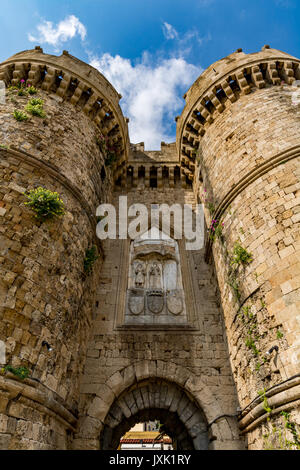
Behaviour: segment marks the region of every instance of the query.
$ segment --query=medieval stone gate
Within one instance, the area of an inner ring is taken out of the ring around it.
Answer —
[[[14,55],[0,66],[0,78],[6,85],[6,103],[0,105],[1,224],[0,338],[5,344],[5,364],[0,379],[0,448],[27,449],[116,449],[121,436],[136,422],[159,418],[179,449],[254,449],[281,445],[272,425],[284,428],[285,418],[296,427],[299,420],[299,187],[299,104],[291,97],[298,91],[293,82],[300,79],[299,60],[267,46],[259,53],[246,55],[240,50],[210,66],[187,92],[185,109],[177,121],[177,143],[161,145],[161,151],[145,151],[143,143],[129,144],[127,124],[119,106],[120,95],[99,72],[65,52],[60,58],[44,54],[40,47]],[[150,223],[137,239],[99,240],[96,236],[96,210],[100,203],[112,203],[117,211],[120,198],[126,196],[129,205],[191,204],[203,203],[207,228],[205,246],[197,251],[186,250],[185,239],[176,239],[175,228],[165,235],[161,221],[154,227]],[[64,202],[65,215],[49,222],[34,219],[31,210],[24,205],[26,191],[39,187],[56,191]],[[18,93],[23,83],[33,86],[46,114],[17,121],[15,111],[24,112],[29,100],[28,93]],[[85,271],[85,259],[93,246],[98,251],[91,269]],[[29,375],[20,379],[20,367],[25,367]],[[291,448],[297,444],[291,435],[286,436]],[[151,229],[158,235],[154,241],[148,234]]]

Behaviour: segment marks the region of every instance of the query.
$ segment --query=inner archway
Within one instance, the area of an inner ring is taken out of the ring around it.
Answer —
[[[206,418],[196,402],[188,392],[174,383],[153,378],[146,381],[139,382],[121,394],[113,403],[105,419],[104,426],[100,436],[100,445],[102,450],[116,450],[123,435],[127,432],[136,424],[141,422],[159,420],[162,425],[162,430],[172,438],[174,448],[178,450],[208,450],[208,435]]]

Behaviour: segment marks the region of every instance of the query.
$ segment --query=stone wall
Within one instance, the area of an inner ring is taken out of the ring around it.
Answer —
[[[145,420],[149,417],[149,404],[142,400],[137,406],[132,402],[130,415],[126,417],[126,411],[119,412],[118,417],[111,405],[124,393],[136,384],[151,383],[154,391],[159,394],[163,381],[181,386],[184,391],[189,391],[194,402],[205,415],[206,431],[210,432],[210,448],[243,448],[243,440],[239,436],[236,424],[237,403],[228,357],[227,346],[219,304],[216,283],[212,270],[204,261],[204,249],[197,252],[182,251],[182,273],[189,317],[189,328],[180,328],[172,329],[172,325],[159,327],[144,325],[131,328],[124,324],[125,298],[128,273],[129,243],[127,240],[106,240],[103,245],[106,256],[102,268],[98,291],[96,295],[95,314],[81,389],[81,403],[79,432],[74,442],[75,448],[98,448],[100,433],[109,422],[112,429],[119,425],[123,426],[129,416],[135,416],[130,422],[140,419]],[[149,209],[150,203],[195,203],[192,191],[166,189],[162,191],[154,189],[141,189],[127,192],[129,206],[134,202],[145,203]],[[164,399],[157,407],[156,414],[160,415],[161,411],[166,408]],[[120,194],[115,193],[114,200],[116,205]],[[139,415],[135,415],[134,410],[138,405]],[[214,419],[226,414],[218,421]],[[170,413],[171,400],[167,409]]]
[[[294,69],[290,62],[285,66],[290,68],[290,74],[285,76],[277,62],[278,79],[273,83],[267,73],[260,66],[260,84],[252,77],[248,91],[241,82],[238,73],[240,53],[235,53],[224,68],[224,61],[216,64],[217,75],[227,70],[223,80],[232,81],[231,99],[222,100],[222,108],[214,111],[211,107],[208,120],[199,139],[197,179],[193,183],[199,200],[205,203],[207,227],[218,223],[223,235],[207,240],[206,259],[211,259],[215,265],[221,296],[232,368],[241,408],[240,425],[245,433],[249,432],[249,448],[263,448],[262,428],[254,429],[267,420],[268,414],[263,410],[258,392],[263,390],[267,391],[284,382],[287,391],[278,394],[273,414],[280,413],[282,407],[296,410],[297,387],[292,379],[299,374],[299,271],[299,156],[300,144],[298,132],[299,106],[292,103]],[[206,89],[201,87],[191,93],[192,101],[187,103],[186,116],[188,110],[199,108],[195,103]],[[248,263],[234,263],[234,248],[238,245],[248,257]],[[264,59],[259,53],[249,57],[249,64]],[[249,412],[259,404],[261,410],[255,419]],[[243,55],[240,60],[246,70],[247,56]],[[272,50],[270,57],[279,52]],[[295,410],[296,424],[299,416]],[[184,138],[180,145],[185,145]]]
[[[1,170],[0,209],[1,224],[0,245],[1,276],[0,287],[0,338],[6,345],[6,363],[15,369],[26,367],[30,376],[24,380],[2,369],[0,379],[0,433],[0,447],[8,449],[68,449],[77,424],[79,399],[79,382],[86,356],[87,341],[93,318],[93,307],[97,277],[103,258],[102,246],[96,235],[96,207],[110,197],[113,169],[105,164],[106,154],[97,143],[102,133],[102,121],[93,122],[86,106],[86,96],[82,101],[80,93],[71,103],[67,87],[58,87],[59,77],[50,67],[43,75],[42,67],[22,62],[22,55],[8,65],[0,67],[0,71],[7,84],[6,104],[0,105],[0,166]],[[65,206],[65,216],[46,222],[38,221],[33,211],[25,205],[25,192],[40,186],[58,193]],[[44,117],[30,115],[27,121],[19,122],[13,117],[14,110],[23,111],[32,96],[18,92],[21,79],[36,86],[37,92],[33,97],[43,100]],[[84,272],[84,261],[87,250],[95,245],[99,256],[90,275]],[[46,58],[37,50],[38,60],[43,62]],[[74,60],[67,55],[67,65]],[[83,63],[87,73],[89,67]],[[68,83],[72,87],[71,77]]]

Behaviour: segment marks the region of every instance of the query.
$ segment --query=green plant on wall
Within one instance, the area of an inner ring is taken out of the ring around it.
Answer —
[[[280,330],[277,330],[276,335],[277,339],[282,339],[284,335],[283,334]]]
[[[220,238],[222,236],[223,232],[224,223],[223,223],[218,219],[212,219],[211,224],[208,231],[209,233],[209,237],[211,241],[215,241],[216,238]]]
[[[293,437],[293,439],[292,446],[296,446],[297,449],[300,449],[300,437],[297,431],[296,424],[296,423],[291,421],[290,413],[284,411],[280,412],[284,419],[284,424],[286,429],[288,429],[291,433]]]
[[[53,192],[42,187],[38,187],[37,189],[30,190],[29,192],[24,194],[28,200],[25,205],[31,208],[35,213],[36,218],[43,221],[55,218],[60,217],[65,213],[63,201],[60,198],[58,192]]]
[[[250,253],[245,249],[237,242],[235,242],[232,256],[231,260],[231,264],[242,265],[246,265],[250,264],[253,260],[252,254]]]
[[[45,119],[46,115],[44,111],[43,106],[44,103],[42,99],[38,98],[31,98],[25,108],[26,111],[34,116],[37,116]]]
[[[117,159],[117,158],[116,154],[112,152],[108,152],[106,157],[105,160],[105,166],[109,166],[108,167],[112,165]]]
[[[109,143],[109,138],[106,136],[98,135],[100,136],[96,138],[96,143],[104,157],[105,161],[105,166],[109,167],[110,166],[117,160],[118,150],[115,146],[111,146],[110,141]]]
[[[231,273],[227,281],[228,284],[232,289],[234,293],[235,298],[238,302],[240,300],[241,296],[240,290],[239,283],[236,277]]]
[[[2,370],[3,373],[7,372],[11,372],[14,375],[22,380],[23,380],[29,377],[30,373],[30,371],[25,367],[23,367],[15,368],[10,365],[6,365]]]
[[[18,122],[27,121],[29,118],[27,114],[22,111],[16,110],[14,110],[13,115],[13,116]]]
[[[84,273],[86,274],[90,274],[92,271],[93,266],[99,257],[98,255],[96,246],[92,246],[92,247],[86,250],[86,252],[84,260]]]
[[[261,398],[262,403],[263,401],[263,408],[266,412],[268,415],[268,420],[272,411],[272,409],[270,408],[266,394],[266,390],[264,389],[260,391],[258,391],[258,394]]]
[[[28,85],[27,90],[28,94],[32,95],[37,94],[38,90],[33,86],[32,85]]]
[[[16,94],[19,96],[26,96],[27,94],[32,95],[37,94],[38,91],[35,87],[29,83],[28,82],[26,87],[26,81],[23,79],[21,79],[18,84],[17,86],[12,86],[8,87],[8,92],[15,92],[16,90]]]
[[[257,341],[263,337],[259,334],[256,315],[251,311],[251,306],[245,304],[240,310],[240,312],[238,316],[241,320],[244,326],[247,326],[247,331],[245,335],[244,328],[241,333],[245,345],[252,353],[255,360],[255,368],[256,372],[259,372],[262,366],[267,362],[268,362],[268,358],[262,354],[257,345]]]
[[[266,400],[266,404],[264,404],[264,409],[268,411],[268,416],[267,420],[269,428],[269,432],[267,432],[263,435],[264,443],[264,450],[300,450],[300,437],[297,430],[297,426],[295,422],[291,421],[291,417],[289,412],[283,411],[280,414],[283,420],[276,425],[276,426],[270,422],[270,415],[271,412]],[[265,392],[260,392],[262,397],[265,399]]]

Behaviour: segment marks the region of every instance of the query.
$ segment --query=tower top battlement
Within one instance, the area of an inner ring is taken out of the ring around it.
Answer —
[[[0,64],[0,79],[7,85],[17,86],[22,78],[28,84],[41,88],[45,91],[58,95],[60,99],[69,101],[73,105],[81,108],[100,129],[103,136],[107,141],[109,147],[118,148],[119,156],[116,167],[127,161],[129,148],[128,121],[123,115],[119,102],[122,97],[102,74],[96,69],[64,51],[61,56],[56,56],[45,54],[40,46],[32,50],[27,50],[16,54]]]
[[[229,74],[237,71],[244,67],[247,68],[256,64],[260,64],[261,62],[278,61],[284,61],[288,60],[300,63],[299,59],[294,57],[289,54],[279,50],[270,48],[270,46],[264,45],[261,51],[247,54],[242,51],[242,49],[238,49],[231,54],[213,63],[206,69],[203,72],[193,84],[184,96],[187,103],[194,95],[205,91],[213,84],[224,78]]]
[[[177,146],[179,159],[187,169],[193,170],[197,152],[199,148],[201,138],[220,113],[232,103],[236,102],[241,96],[250,94],[256,90],[271,86],[276,86],[284,84],[292,85],[294,81],[300,79],[300,60],[284,52],[274,49],[267,45],[259,52],[246,54],[240,49],[233,53],[209,66],[197,79],[184,96],[186,104],[180,117],[176,117],[177,127]]]

